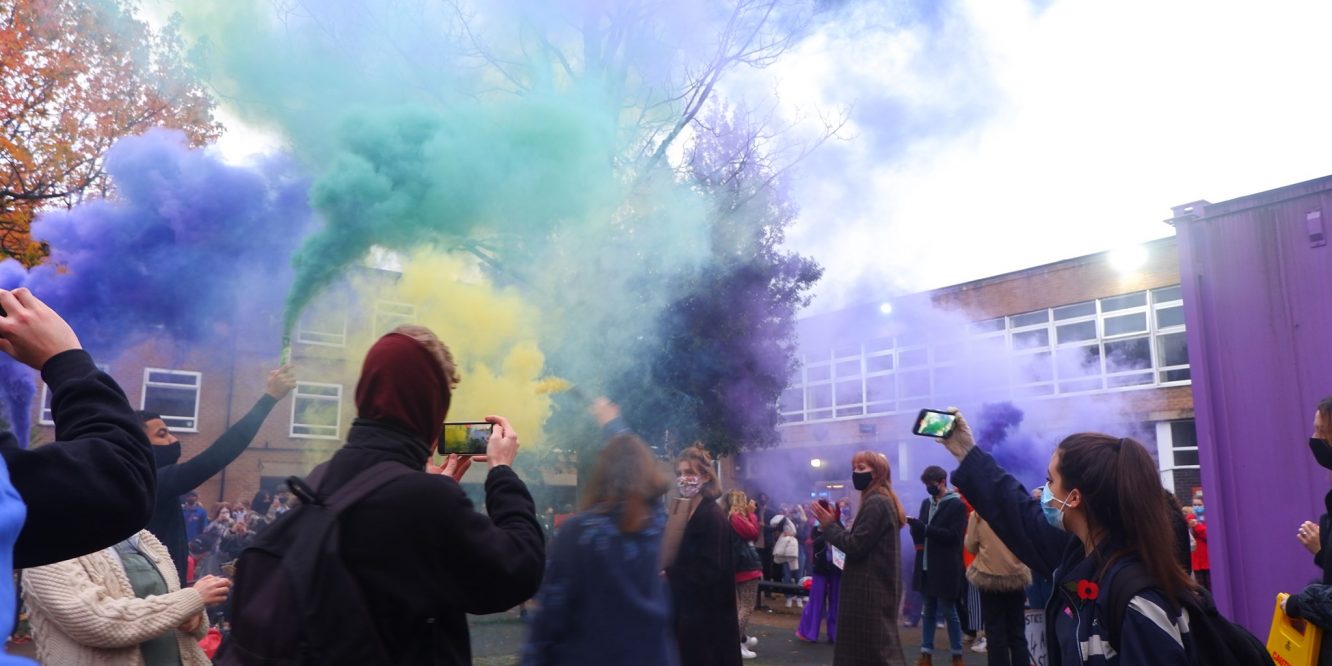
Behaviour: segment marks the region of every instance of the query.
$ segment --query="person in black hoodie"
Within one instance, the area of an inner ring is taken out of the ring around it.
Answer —
[[[78,557],[118,543],[138,531],[151,514],[156,481],[150,449],[123,391],[107,374],[97,369],[90,355],[82,349],[76,334],[58,314],[24,288],[11,291],[0,290],[0,350],[39,372],[51,392],[56,441],[33,449],[22,448],[14,433],[0,433],[0,597],[0,626],[13,626],[15,599],[12,568],[34,567]]]
[[[186,580],[188,552],[185,523],[179,504],[179,496],[199,486],[236,459],[247,448],[275,405],[295,387],[296,381],[290,364],[272,371],[269,375],[265,392],[247,414],[200,454],[185,462],[178,462],[181,455],[181,444],[158,414],[146,411],[138,412],[143,429],[153,447],[152,451],[157,467],[157,495],[152,516],[146,528],[168,548],[181,580]]]
[[[315,490],[320,497],[328,497],[358,474],[382,461],[394,461],[419,472],[385,485],[339,514],[340,553],[358,584],[373,624],[360,639],[379,642],[393,665],[471,664],[470,641],[466,615],[506,611],[533,596],[542,581],[545,564],[545,541],[530,492],[511,467],[518,450],[518,435],[503,416],[486,417],[494,426],[485,457],[461,458],[451,454],[443,469],[426,466],[440,438],[458,375],[450,352],[428,328],[405,324],[379,339],[367,354],[355,396],[358,413],[344,445],[325,466]],[[473,461],[488,463],[484,514],[477,511],[458,483]]]

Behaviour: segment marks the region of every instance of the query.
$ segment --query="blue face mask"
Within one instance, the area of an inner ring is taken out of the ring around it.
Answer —
[[[1191,508],[1197,519],[1202,520],[1204,517],[1204,506],[1195,506]]]
[[[1044,516],[1049,524],[1061,530],[1064,530],[1063,517],[1063,512],[1066,505],[1066,500],[1060,500],[1055,497],[1047,484],[1043,489],[1041,500],[1041,506]],[[1060,506],[1057,509],[1053,504],[1057,502]]]

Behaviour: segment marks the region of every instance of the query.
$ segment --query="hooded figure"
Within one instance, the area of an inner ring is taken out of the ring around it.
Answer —
[[[455,479],[448,474],[427,473],[426,464],[439,439],[457,377],[451,354],[429,329],[404,325],[379,339],[367,354],[355,395],[358,413],[344,445],[328,463],[315,491],[326,498],[358,474],[382,461],[394,461],[418,471],[380,488],[340,514],[340,553],[361,589],[369,616],[376,620],[361,639],[378,641],[393,664],[471,664],[470,643],[466,615],[506,611],[532,596],[543,578],[545,554],[543,535],[529,491],[505,460],[490,459],[485,484],[485,513],[478,512]],[[495,417],[496,429],[515,438],[505,420]]]

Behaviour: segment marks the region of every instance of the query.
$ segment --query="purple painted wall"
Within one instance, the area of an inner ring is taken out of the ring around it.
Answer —
[[[1295,592],[1320,575],[1311,557],[1294,538],[1298,524],[1323,514],[1323,497],[1332,485],[1332,476],[1314,463],[1307,446],[1316,401],[1332,392],[1332,247],[1311,240],[1310,212],[1332,218],[1332,176],[1216,204],[1201,202],[1175,208],[1180,257],[1198,435],[1206,503],[1213,586],[1220,609],[1265,640],[1277,592]],[[1323,221],[1324,234],[1332,230],[1332,222]]]

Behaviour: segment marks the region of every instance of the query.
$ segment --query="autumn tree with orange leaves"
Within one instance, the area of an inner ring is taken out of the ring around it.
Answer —
[[[30,237],[31,222],[43,208],[72,206],[86,197],[110,194],[103,168],[103,153],[119,138],[162,125],[183,130],[196,146],[218,137],[222,128],[212,118],[213,103],[189,62],[175,21],[156,31],[138,17],[132,0],[0,0],[0,252],[30,266],[42,262],[48,250]]]

